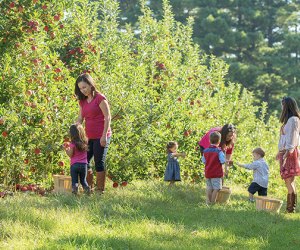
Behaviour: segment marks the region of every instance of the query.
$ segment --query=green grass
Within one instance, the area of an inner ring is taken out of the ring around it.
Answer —
[[[300,214],[298,209],[297,214],[284,214],[284,203],[280,214],[255,211],[255,204],[247,203],[247,192],[245,187],[232,185],[233,193],[229,204],[210,207],[205,206],[204,185],[190,185],[182,183],[173,188],[169,188],[165,183],[156,181],[152,182],[140,181],[132,184],[122,189],[115,189],[109,188],[104,196],[99,195],[74,197],[70,195],[50,195],[46,197],[20,193],[0,200],[0,249],[156,249],[282,249],[300,249]],[[283,199],[285,190],[283,186],[276,195],[271,193],[271,196]]]

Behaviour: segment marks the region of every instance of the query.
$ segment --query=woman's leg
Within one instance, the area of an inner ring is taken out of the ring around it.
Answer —
[[[286,179],[285,178],[285,183],[288,191],[287,198],[287,204],[286,211],[289,213],[293,213],[295,210],[296,204],[294,204],[295,202],[295,183],[295,179],[294,177],[290,177]]]
[[[100,144],[100,139],[94,140],[93,150],[94,154],[94,158],[96,171],[96,175],[97,189],[102,192],[104,192],[105,186],[105,177],[106,171],[105,173],[106,168],[105,163],[109,145],[110,141],[111,138],[107,138],[107,143],[105,147],[102,147]]]
[[[288,177],[290,178],[285,179],[285,183],[288,190],[288,192],[289,194],[294,193],[296,193],[295,179],[294,175],[293,177]]]
[[[94,153],[93,150],[93,140],[89,140],[88,143],[88,147],[89,149],[87,153],[88,168],[90,168],[90,162],[92,158]],[[88,184],[91,190],[92,188],[93,190],[94,184],[93,172],[89,171],[88,171],[86,179]]]

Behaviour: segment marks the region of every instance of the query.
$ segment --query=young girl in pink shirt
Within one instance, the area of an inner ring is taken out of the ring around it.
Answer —
[[[79,175],[81,185],[86,193],[90,193],[90,189],[88,185],[86,180],[87,172],[87,162],[88,140],[85,134],[84,128],[79,124],[74,124],[70,126],[70,131],[71,143],[66,145],[65,146],[65,151],[70,158],[71,162],[71,170],[70,168],[72,183],[72,193],[77,194],[78,192],[78,177]]]

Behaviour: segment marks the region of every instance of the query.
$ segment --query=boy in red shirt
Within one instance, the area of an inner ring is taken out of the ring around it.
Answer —
[[[210,135],[210,147],[203,151],[202,161],[205,165],[206,188],[206,200],[207,204],[213,204],[216,200],[217,194],[222,187],[222,179],[224,174],[224,170],[223,170],[226,160],[224,152],[218,147],[221,139],[221,134],[218,132],[212,132]]]

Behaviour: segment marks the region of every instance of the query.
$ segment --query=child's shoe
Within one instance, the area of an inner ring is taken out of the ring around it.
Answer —
[[[252,203],[256,202],[255,201],[255,199],[253,198],[249,198],[248,201]]]
[[[75,186],[72,187],[72,193],[76,195],[78,194],[78,183],[76,183]]]

